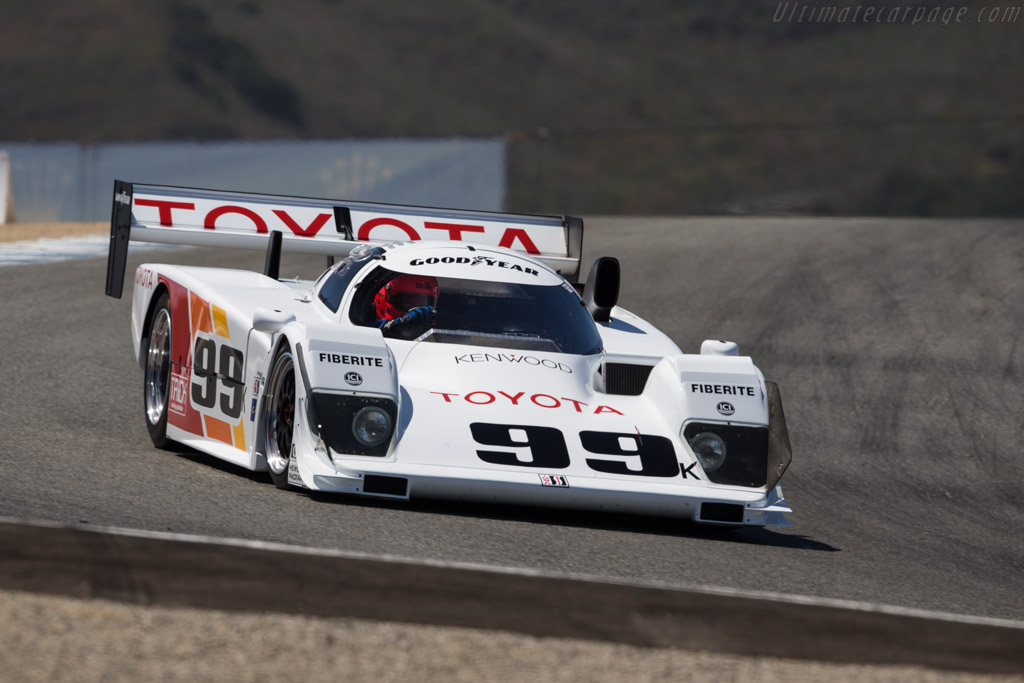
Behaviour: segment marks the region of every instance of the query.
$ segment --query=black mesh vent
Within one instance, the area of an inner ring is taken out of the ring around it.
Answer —
[[[614,363],[608,362],[604,366],[606,393],[610,394],[636,396],[642,394],[653,366],[622,363]]]

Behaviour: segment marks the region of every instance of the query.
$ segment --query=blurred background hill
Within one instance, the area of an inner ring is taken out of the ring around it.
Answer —
[[[561,0],[446,0],[394,3],[365,0],[219,1],[5,0],[0,6],[0,139],[16,141],[104,141],[476,137],[508,140],[508,209],[538,212],[661,214],[779,213],[905,215],[1024,215],[1024,22],[1019,2],[905,2],[907,8],[968,8],[969,23],[822,23],[785,20],[793,6],[880,6],[891,3],[784,3],[755,0]],[[982,8],[1005,12],[979,22]]]

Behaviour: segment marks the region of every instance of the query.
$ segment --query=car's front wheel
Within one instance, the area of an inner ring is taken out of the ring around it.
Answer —
[[[294,357],[286,345],[277,355],[270,375],[264,400],[266,404],[264,424],[264,432],[267,464],[271,479],[278,488],[289,489],[288,474],[295,421],[296,393],[295,370]]]
[[[154,445],[159,448],[168,448],[170,441],[166,436],[168,413],[168,401],[171,370],[171,336],[172,322],[168,294],[164,291],[156,302],[150,321],[150,331],[145,352],[144,403],[147,427]]]

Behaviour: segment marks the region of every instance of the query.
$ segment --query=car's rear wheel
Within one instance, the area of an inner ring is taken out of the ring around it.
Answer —
[[[293,440],[293,431],[295,422],[296,390],[294,357],[287,346],[277,353],[267,386],[267,391],[264,398],[266,405],[264,424],[264,432],[267,464],[271,479],[278,488],[289,489],[288,472]]]
[[[168,412],[168,401],[171,370],[171,314],[168,294],[164,291],[157,301],[150,319],[150,330],[145,353],[144,406],[148,431],[155,446],[159,448],[167,448],[171,442],[166,436]]]

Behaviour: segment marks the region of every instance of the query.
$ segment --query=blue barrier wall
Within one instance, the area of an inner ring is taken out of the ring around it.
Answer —
[[[412,140],[390,139],[386,140],[297,141],[240,141],[209,143],[172,142],[160,143],[28,143],[0,142],[0,149],[10,154],[12,191],[18,222],[51,221],[96,221],[109,219],[114,178],[135,182],[350,200],[499,211],[503,210],[506,185],[506,147],[503,139],[438,139]]]

